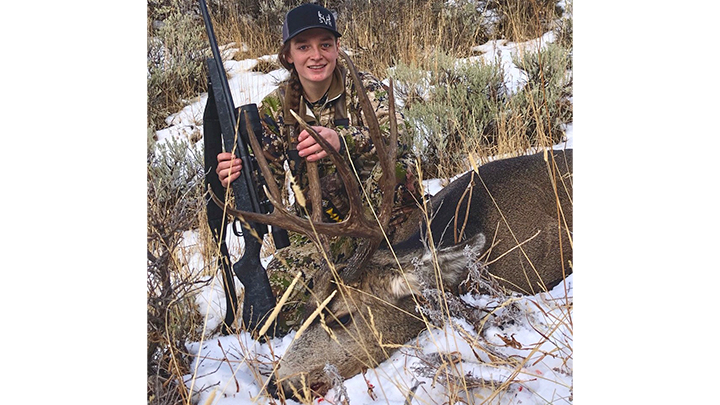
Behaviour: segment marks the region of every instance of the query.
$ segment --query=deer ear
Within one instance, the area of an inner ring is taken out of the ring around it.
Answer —
[[[447,267],[453,268],[462,267],[468,264],[468,260],[476,260],[479,256],[486,243],[486,239],[483,233],[479,233],[466,240],[451,246],[440,248],[437,253],[438,260],[442,270]]]
[[[437,253],[437,258],[439,266],[442,272],[443,280],[447,283],[453,285],[457,285],[466,274],[469,264],[473,263],[480,255],[485,247],[486,241],[484,234],[479,233],[466,240],[455,245],[439,249]]]

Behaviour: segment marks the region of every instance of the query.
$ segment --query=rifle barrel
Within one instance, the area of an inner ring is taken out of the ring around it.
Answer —
[[[201,13],[202,13],[213,57],[216,61],[216,65],[218,77],[223,77],[225,74],[224,67],[214,31],[209,14],[206,2],[205,0],[199,0]],[[232,106],[234,107],[234,103],[229,86],[226,80],[220,80],[225,100],[228,100]],[[231,114],[236,123],[237,118],[233,107]]]

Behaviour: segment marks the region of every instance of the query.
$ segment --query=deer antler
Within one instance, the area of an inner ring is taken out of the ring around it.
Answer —
[[[348,185],[348,179],[355,182],[354,192],[355,196],[348,199],[360,207],[351,205],[350,212],[344,221],[337,223],[326,223],[315,221],[311,225],[309,220],[289,212],[282,202],[280,192],[276,183],[269,180],[274,178],[270,170],[266,159],[262,153],[255,154],[260,169],[267,182],[266,194],[268,199],[275,208],[270,214],[266,214],[237,210],[231,207],[226,207],[226,211],[230,214],[250,222],[256,222],[279,227],[288,230],[305,234],[313,240],[319,242],[312,230],[313,226],[318,233],[330,236],[354,236],[364,238],[376,238],[382,236],[380,230],[364,217],[361,210],[362,203],[357,190],[357,182],[351,174],[345,163],[340,160],[340,155],[315,131],[309,126],[311,134],[329,154],[338,168],[338,173],[345,168],[346,173],[341,177],[348,190],[352,189],[352,185]],[[248,136],[254,152],[262,150],[257,140],[252,136]],[[216,204],[223,206],[222,201],[210,190],[211,197]],[[312,180],[310,188],[319,189],[319,184]],[[303,121],[299,120],[301,124],[308,125]],[[354,194],[349,191],[349,195]],[[318,211],[318,207],[313,207]]]
[[[395,103],[392,78],[390,79],[388,108],[389,106],[390,135],[387,147],[381,132],[379,122],[368,97],[358,72],[352,60],[343,50],[339,49],[339,54],[346,62],[356,87],[361,107],[371,140],[375,146],[375,150],[382,169],[382,175],[379,181],[382,194],[380,213],[377,219],[378,230],[386,229],[389,223],[394,202],[394,194],[396,183],[395,174],[397,143],[397,125],[395,113]],[[359,245],[340,276],[348,282],[357,278],[360,270],[379,246],[383,237],[373,239],[364,239]]]
[[[282,203],[281,194],[272,174],[258,141],[253,135],[248,137],[262,173],[267,182],[266,195],[275,208],[270,214],[263,214],[236,210],[230,207],[225,207],[227,212],[246,221],[262,223],[305,234],[315,242],[323,246],[323,238],[316,235],[357,237],[362,239],[354,254],[349,260],[341,277],[347,281],[354,278],[359,274],[359,270],[379,246],[383,238],[382,228],[387,227],[392,211],[396,181],[395,172],[397,141],[397,124],[395,120],[394,95],[391,80],[389,92],[390,126],[390,135],[388,145],[382,136],[379,123],[355,66],[345,52],[340,49],[339,54],[346,60],[353,80],[358,90],[358,95],[371,140],[375,147],[382,170],[380,181],[380,189],[383,195],[379,214],[376,221],[369,220],[365,215],[358,181],[344,158],[320,135],[292,110],[291,112],[301,127],[309,133],[327,154],[335,166],[338,174],[345,187],[349,205],[349,211],[344,219],[337,223],[321,223],[321,206],[319,201],[312,201],[313,216],[310,220],[291,213]],[[309,194],[316,199],[321,195],[319,182],[316,176],[309,175]],[[210,189],[211,198],[219,205],[223,204]],[[248,133],[253,133],[249,125],[250,120],[245,119],[248,124]]]

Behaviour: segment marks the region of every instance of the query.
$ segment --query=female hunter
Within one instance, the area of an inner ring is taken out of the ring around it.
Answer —
[[[325,220],[340,221],[348,211],[347,199],[343,187],[327,154],[305,130],[299,131],[299,125],[289,111],[294,110],[343,156],[348,152],[366,190],[376,205],[380,199],[377,183],[381,172],[368,132],[353,83],[346,68],[338,63],[340,34],[337,30],[335,18],[329,10],[316,4],[304,4],[293,9],[286,15],[283,27],[283,44],[278,54],[279,61],[290,73],[290,78],[262,100],[259,110],[264,129],[262,142],[264,153],[279,184],[285,184],[284,162],[287,161],[298,185],[306,192],[308,184],[305,168],[305,162],[317,162],[321,180]],[[392,243],[397,223],[402,223],[405,214],[413,210],[419,200],[419,187],[415,173],[415,159],[407,147],[399,144],[396,175],[397,183],[394,212],[387,233]],[[378,79],[367,73],[360,73],[363,84],[380,120],[381,127],[387,128],[388,112],[387,90]],[[239,177],[243,165],[230,153],[225,152],[218,155],[217,174],[224,187]],[[353,243],[333,243],[333,260],[340,261],[350,255]],[[399,132],[403,130],[402,117],[397,113]]]

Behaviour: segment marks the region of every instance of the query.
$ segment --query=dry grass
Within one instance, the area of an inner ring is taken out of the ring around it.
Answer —
[[[387,77],[387,69],[401,63],[432,69],[432,57],[439,52],[458,58],[472,55],[472,48],[491,39],[504,38],[513,41],[522,41],[537,37],[551,28],[558,16],[553,0],[497,0],[479,1],[459,0],[451,3],[439,0],[376,0],[369,2],[336,0],[318,2],[338,13],[342,47],[352,52],[357,65],[379,77]],[[184,99],[189,99],[206,88],[204,59],[210,55],[203,25],[194,0],[151,0],[148,4],[148,106],[149,124],[156,129],[163,128],[163,118],[181,107]],[[281,27],[285,13],[301,1],[275,0],[266,2],[248,1],[220,1],[209,5],[216,35],[220,44],[234,42],[242,45],[243,52],[237,53],[236,58],[247,58],[276,54],[281,44]]]
[[[450,60],[472,56],[472,47],[496,38],[522,41],[538,37],[549,30],[558,15],[554,1],[497,0],[484,2],[457,1],[451,9],[440,0],[383,0],[368,2],[334,0],[319,3],[338,11],[343,47],[352,51],[355,64],[383,79],[391,67],[410,66],[417,72],[442,72],[443,64],[438,54]],[[148,288],[148,404],[184,404],[192,402],[183,377],[192,372],[185,342],[202,341],[205,317],[197,311],[194,295],[202,285],[198,278],[211,275],[218,248],[209,236],[202,208],[181,205],[189,199],[200,199],[193,193],[180,193],[171,184],[161,183],[175,193],[173,198],[161,201],[157,193],[148,195]],[[535,88],[521,97],[500,101],[493,99],[485,110],[474,110],[471,105],[453,104],[455,108],[474,114],[472,119],[455,120],[465,131],[454,131],[455,139],[444,134],[444,139],[452,141],[431,160],[427,160],[426,176],[450,176],[468,167],[467,156],[474,155],[481,162],[495,155],[516,155],[532,147],[550,145],[556,141],[562,121],[571,120],[571,107],[566,97],[572,94],[572,83],[553,81],[559,64],[568,63],[572,50],[572,19],[559,27],[560,41],[565,46],[564,59],[549,53],[536,61],[530,57],[515,62],[526,70],[538,72]],[[496,403],[523,385],[517,382],[529,378],[523,365],[546,358],[572,359],[572,304],[525,301],[526,305],[542,307],[544,329],[538,342],[520,342],[519,354],[510,358],[497,353],[497,341],[490,341],[481,333],[493,327],[497,319],[507,319],[518,299],[511,297],[497,300],[494,315],[482,318],[454,304],[451,297],[440,296],[438,303],[439,323],[428,322],[428,329],[450,329],[485,360],[484,365],[505,371],[506,380],[464,378],[463,366],[478,360],[458,358],[456,354],[448,353],[425,359],[426,368],[418,371],[445,387],[448,401]],[[149,0],[148,5],[148,125],[150,133],[164,126],[164,118],[180,109],[188,99],[206,90],[204,59],[209,53],[202,23],[194,0]],[[234,58],[241,59],[276,53],[280,43],[282,18],[299,1],[259,1],[209,2],[219,44],[234,42],[245,46]],[[189,274],[187,259],[196,253],[190,249],[199,249],[203,262],[201,274]],[[197,246],[191,248],[182,244],[182,233],[189,229],[199,229]],[[477,335],[469,334],[448,321],[452,315],[476,326]],[[561,330],[564,339],[556,340],[548,338],[552,330]],[[489,111],[491,115],[478,124],[466,125]],[[416,387],[405,387],[410,399]],[[474,8],[477,4],[483,5],[484,15]],[[253,362],[259,376],[259,364],[268,359]],[[503,335],[508,344],[513,344],[512,337]],[[227,363],[237,361],[228,355]]]
[[[453,295],[432,290],[426,290],[423,314],[429,332],[418,342],[409,342],[401,350],[408,357],[388,371],[377,369],[367,371],[366,380],[375,381],[381,377],[391,378],[388,372],[415,376],[419,380],[414,386],[399,382],[396,388],[411,399],[417,395],[420,399],[416,403],[427,403],[427,391],[432,391],[434,399],[444,403],[491,404],[507,403],[523,390],[548,403],[572,403],[572,397],[544,398],[545,392],[534,392],[537,380],[547,380],[565,388],[572,394],[572,387],[566,384],[572,374],[573,340],[572,299],[561,295],[554,298],[543,294],[533,297],[512,296],[491,287],[482,278],[483,269],[477,265],[472,267],[466,286],[480,300],[471,304]],[[255,342],[236,336],[219,343],[220,349],[205,350],[200,358],[211,369],[221,366],[242,375],[252,374],[258,381],[267,381],[267,377],[277,370],[279,359],[271,340],[259,351]],[[348,399],[345,381],[329,368],[325,372],[335,376],[333,385],[335,396],[327,398],[328,403],[355,403]],[[316,403],[309,386],[304,384],[294,390],[294,401],[308,405]],[[238,376],[221,382],[219,387],[205,387],[210,392],[216,389],[235,392],[242,377]],[[368,397],[376,398],[392,387],[375,385],[368,382]],[[279,392],[279,398],[273,399],[264,386],[260,394],[269,403],[284,403],[285,393]],[[534,328],[537,334],[516,336],[515,332]],[[192,376],[202,376],[203,372],[191,369]],[[292,350],[292,342],[281,349]],[[472,327],[463,326],[461,320]]]

